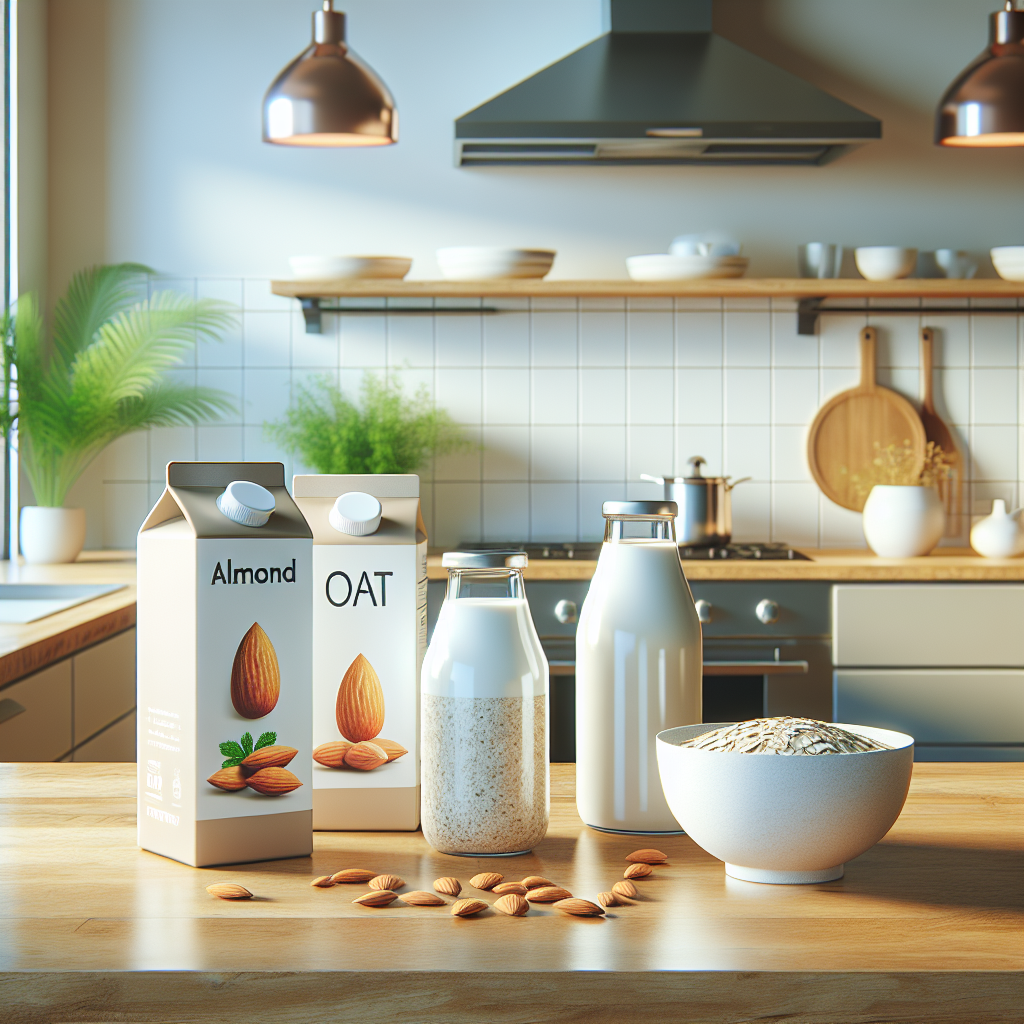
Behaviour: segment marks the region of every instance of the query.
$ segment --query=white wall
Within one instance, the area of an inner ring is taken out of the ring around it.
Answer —
[[[311,0],[50,0],[50,298],[84,262],[130,259],[145,262],[200,289],[218,279],[242,295],[242,280],[286,275],[288,255],[303,252],[390,252],[414,256],[413,277],[436,278],[435,248],[458,243],[501,243],[556,247],[556,277],[623,277],[625,255],[662,249],[679,232],[721,227],[742,238],[755,276],[794,273],[796,244],[810,239],[975,249],[1024,240],[1023,151],[954,151],[931,145],[933,106],[950,80],[984,46],[991,0],[717,0],[717,30],[884,120],[885,138],[822,168],[581,168],[455,169],[451,146],[453,118],[600,33],[601,0],[351,0],[347,5],[351,44],[387,80],[399,103],[402,141],[389,149],[309,152],[261,144],[260,99],[279,69],[308,43]],[[800,470],[798,449],[777,457],[778,430],[803,430],[813,408],[850,378],[847,351],[856,326],[819,336],[797,367],[780,361],[773,326],[760,329],[757,365],[730,365],[728,315],[717,330],[723,407],[704,424],[686,424],[677,403],[664,423],[640,423],[626,410],[608,435],[612,451],[624,451],[620,484],[694,453],[680,429],[700,425],[717,429],[729,472],[745,457],[761,459],[757,488],[737,492],[741,535],[837,543],[858,540],[855,528],[831,529],[835,517]],[[566,503],[557,533],[588,535],[593,529],[581,496],[588,477],[585,398],[589,370],[601,368],[625,395],[638,379],[624,309],[606,311],[623,332],[605,366],[587,364],[587,309],[573,303],[557,332],[538,339],[532,312],[526,364],[488,365],[487,317],[463,359],[445,353],[444,318],[427,319],[433,354],[419,369],[430,376],[460,369],[485,385],[487,368],[528,372],[558,368],[573,374],[576,412],[557,411],[560,422],[493,423],[485,389],[468,421],[474,429],[527,427],[530,453],[492,432],[475,468],[441,468],[431,499],[438,535],[455,529],[487,533],[488,484],[525,484],[528,532],[540,533],[533,502],[549,483],[572,484],[575,504]],[[308,367],[308,342],[283,306],[276,335],[252,335],[249,307],[228,366],[219,366],[242,391],[243,419],[164,443],[164,435],[128,439],[103,459],[70,496],[90,509],[89,545],[127,544],[167,452],[212,458],[203,437],[239,438],[228,447],[251,458],[269,408],[244,393],[247,372],[275,368],[283,389]],[[1020,491],[1020,355],[1003,345],[998,366],[985,364],[990,317],[958,320],[955,374],[941,383],[952,417],[977,450],[972,501],[984,502],[992,485],[1011,498]],[[815,371],[799,423],[779,422],[773,382],[787,370]],[[336,372],[356,365],[389,366],[398,347],[379,355],[342,331],[324,365]],[[741,370],[756,370],[758,423],[730,420],[728,391]],[[900,355],[892,381],[914,397],[912,318],[891,325]],[[577,431],[574,462],[563,460],[554,481],[545,458],[569,444],[542,430],[556,425]],[[674,343],[672,362],[660,365],[659,386],[678,387],[687,359]],[[477,501],[476,525],[449,517],[452,505],[443,493]],[[778,512],[775,485],[794,485],[794,526]],[[387,340],[414,329],[382,315],[371,330]],[[515,479],[484,479],[491,458],[504,459]],[[465,416],[458,402],[431,378],[438,402]],[[652,439],[649,459],[629,454],[643,435]],[[551,366],[548,344],[564,353],[565,365]],[[1017,319],[1010,316],[999,330],[1017,339]]]

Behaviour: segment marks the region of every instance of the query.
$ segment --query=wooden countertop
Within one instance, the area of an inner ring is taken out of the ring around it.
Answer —
[[[639,904],[614,909],[605,919],[571,919],[549,909],[532,909],[525,919],[504,919],[491,910],[474,919],[453,919],[445,908],[364,908],[350,902],[362,887],[310,888],[310,878],[351,865],[398,873],[410,888],[428,888],[442,874],[467,879],[485,867],[515,878],[538,872],[591,899],[621,875],[626,852],[652,842],[599,833],[582,826],[574,806],[574,765],[554,766],[551,828],[534,853],[513,859],[448,857],[432,852],[419,833],[317,833],[312,858],[198,871],[135,847],[135,765],[0,765],[0,1020],[24,1024],[121,1020],[213,1022],[361,1020],[395,1023],[568,1022],[785,1020],[789,1022],[1020,1022],[1024,981],[1024,766],[1017,764],[916,764],[906,808],[885,840],[851,863],[841,881],[809,886],[765,886],[726,879],[723,867],[685,836],[658,838],[670,861],[642,884]],[[206,884],[236,880],[260,897],[244,904],[219,901],[205,893]]]
[[[33,565],[0,561],[0,583],[32,583],[125,584],[123,589],[28,624],[0,624],[0,687],[14,681],[133,626],[136,620],[136,567],[134,551],[88,551],[81,554],[77,562],[57,565]]]
[[[800,550],[810,560],[746,561],[685,561],[684,570],[689,580],[806,580],[900,582],[989,582],[1024,581],[1024,557],[1005,559],[984,559],[969,549],[942,548],[926,557],[901,559],[882,559],[863,549],[804,549]],[[596,561],[580,560],[534,560],[525,571],[526,580],[590,580],[596,567]],[[447,579],[447,571],[441,567],[441,554],[428,555],[428,579]]]

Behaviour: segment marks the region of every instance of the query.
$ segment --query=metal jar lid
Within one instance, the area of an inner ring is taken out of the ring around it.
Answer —
[[[678,505],[675,501],[661,500],[659,501],[607,501],[603,503],[602,514],[605,518],[629,520],[646,520],[675,519],[678,514]]]
[[[454,551],[442,553],[442,564],[443,568],[462,569],[480,569],[523,568],[528,565],[528,557],[525,552],[516,550],[491,550],[487,551]]]

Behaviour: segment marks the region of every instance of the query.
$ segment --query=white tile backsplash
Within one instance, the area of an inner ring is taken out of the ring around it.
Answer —
[[[184,366],[173,378],[226,391],[236,399],[239,410],[216,423],[130,435],[109,448],[93,467],[99,488],[83,480],[83,501],[104,494],[90,542],[130,548],[142,518],[161,490],[165,462],[176,458],[283,460],[288,476],[302,465],[266,437],[263,423],[281,418],[300,384],[324,372],[356,400],[366,371],[392,374],[410,396],[423,384],[430,399],[465,426],[471,448],[434,461],[422,474],[422,497],[431,543],[446,547],[470,540],[601,538],[601,501],[660,496],[661,488],[638,481],[640,472],[684,474],[691,455],[707,459],[707,473],[755,477],[734,492],[734,531],[737,539],[773,539],[808,545],[863,546],[860,517],[823,499],[808,475],[805,454],[807,426],[824,400],[859,381],[859,330],[869,320],[879,328],[879,378],[916,401],[919,394],[918,351],[920,324],[936,329],[934,390],[937,409],[960,435],[966,464],[965,503],[968,519],[988,513],[993,496],[1019,503],[1024,475],[1024,317],[990,314],[822,314],[817,336],[797,335],[794,304],[761,299],[724,304],[718,299],[584,300],[494,299],[481,304],[501,312],[387,314],[385,301],[357,300],[347,305],[380,306],[380,313],[324,314],[322,335],[307,335],[295,302],[271,295],[266,280],[206,278],[174,281],[193,295],[243,304],[236,327],[197,350],[195,370]],[[460,305],[479,311],[478,299]]]

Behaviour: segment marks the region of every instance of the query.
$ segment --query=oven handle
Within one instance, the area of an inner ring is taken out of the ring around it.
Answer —
[[[738,676],[806,674],[809,670],[808,661],[705,661],[703,665],[703,674],[711,676]],[[575,675],[575,661],[549,661],[549,672],[550,676],[568,676]]]
[[[705,676],[741,676],[806,674],[809,670],[809,665],[807,661],[798,660],[790,661],[769,661],[704,661],[703,666],[703,672]]]

